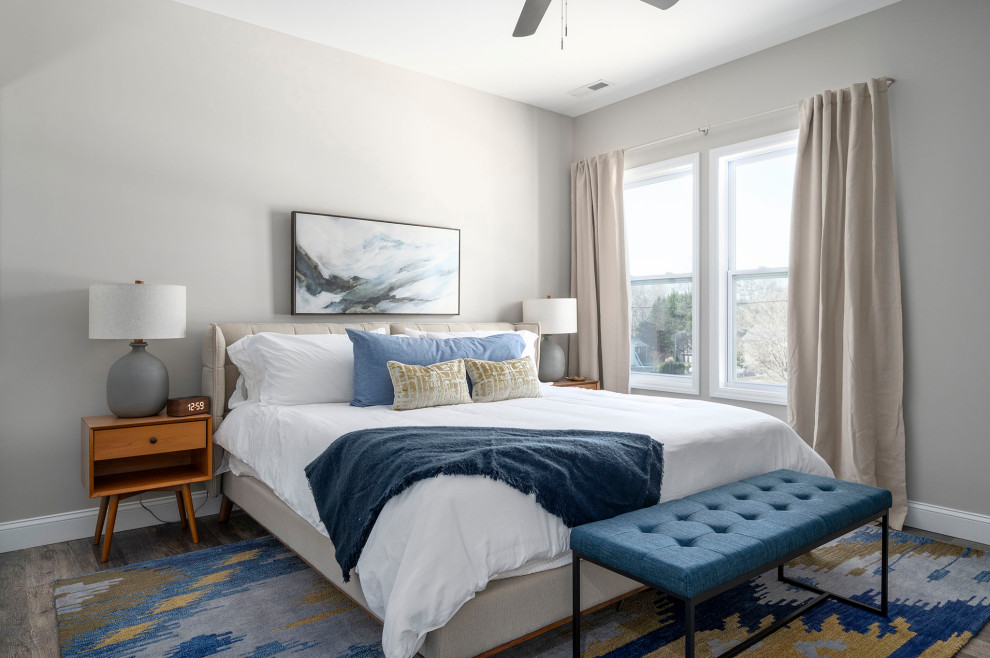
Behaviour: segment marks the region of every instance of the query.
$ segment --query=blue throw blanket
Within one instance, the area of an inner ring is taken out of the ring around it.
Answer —
[[[382,428],[354,431],[339,438],[305,468],[320,516],[336,548],[336,558],[347,582],[379,514],[389,499],[419,481],[441,475],[481,475],[505,483],[526,494],[534,493],[538,503],[571,527],[607,518],[655,504],[659,501],[663,469],[663,446],[645,434],[575,430],[542,430],[507,428],[427,426]]]

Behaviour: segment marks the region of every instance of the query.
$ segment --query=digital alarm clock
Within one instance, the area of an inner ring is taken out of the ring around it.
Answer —
[[[177,417],[209,413],[210,411],[210,396],[189,396],[187,397],[167,399],[166,415]]]

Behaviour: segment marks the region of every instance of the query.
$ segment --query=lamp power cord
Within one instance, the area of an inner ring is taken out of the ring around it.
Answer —
[[[157,520],[161,523],[176,523],[181,521],[181,517],[174,520],[166,520],[161,518],[145,504],[143,497],[145,492],[138,495],[138,501],[141,507]],[[199,505],[194,508],[194,515],[203,507],[210,496],[207,495]]]

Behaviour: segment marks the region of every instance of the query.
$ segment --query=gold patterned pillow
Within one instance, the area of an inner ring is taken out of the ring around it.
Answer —
[[[498,362],[464,359],[466,369],[472,384],[472,398],[474,402],[492,402],[517,398],[542,397],[539,386],[539,379],[532,359],[528,356],[517,359]]]
[[[472,402],[467,385],[464,360],[459,359],[426,366],[409,365],[389,360],[387,364],[393,385],[394,395],[393,410],[407,410],[430,407],[468,403]]]

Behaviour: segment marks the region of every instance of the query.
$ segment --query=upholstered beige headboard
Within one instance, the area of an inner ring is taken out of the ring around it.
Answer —
[[[204,334],[202,353],[202,393],[210,396],[214,429],[218,427],[229,410],[228,402],[240,373],[231,362],[227,353],[227,347],[245,336],[263,332],[290,334],[343,334],[347,328],[359,329],[368,331],[388,327],[392,335],[401,334],[406,327],[423,331],[452,332],[484,330],[500,331],[526,330],[540,335],[539,323],[399,323],[369,322],[365,323],[215,323],[210,325]],[[211,496],[216,496],[220,489],[219,478],[214,478],[207,488]],[[215,445],[214,464],[222,465],[223,449]],[[536,349],[536,361],[539,366],[539,340]]]
[[[290,334],[343,334],[347,328],[366,330],[389,328],[391,334],[401,334],[406,327],[423,331],[452,332],[484,330],[499,331],[527,330],[540,335],[539,323],[509,323],[505,322],[485,323],[399,323],[369,322],[365,323],[215,323],[210,325],[203,338],[202,360],[203,364],[202,379],[202,393],[210,396],[214,428],[218,427],[229,410],[227,403],[231,395],[239,373],[227,355],[227,347],[245,336],[263,332]],[[536,361],[539,366],[539,341],[536,350]]]

